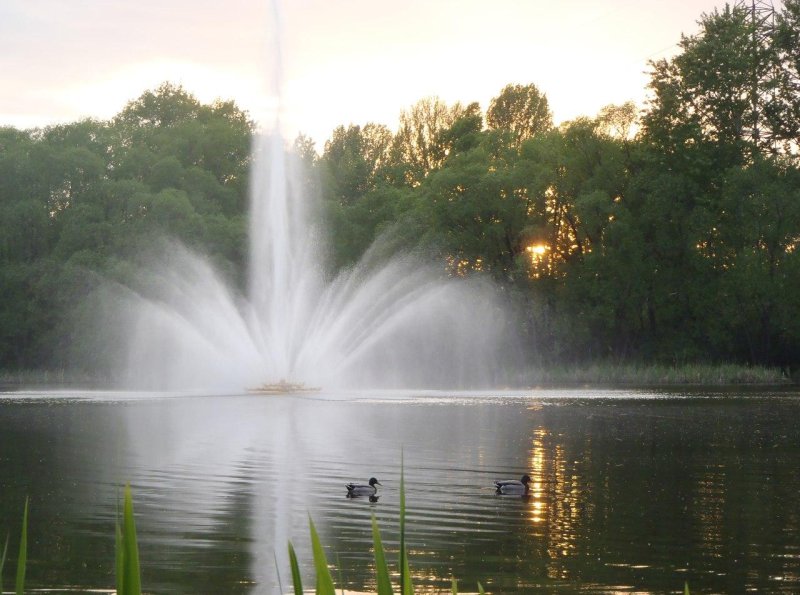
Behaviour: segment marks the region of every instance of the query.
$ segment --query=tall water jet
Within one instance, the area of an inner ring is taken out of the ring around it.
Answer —
[[[506,312],[491,285],[480,280],[446,279],[442,271],[409,254],[386,254],[381,242],[372,247],[357,265],[328,279],[323,268],[325,243],[313,197],[305,196],[296,168],[279,135],[260,136],[255,149],[251,183],[249,282],[247,292],[237,293],[213,268],[208,260],[174,242],[166,243],[162,261],[144,273],[138,291],[125,292],[117,319],[127,326],[126,379],[129,386],[156,389],[223,388],[236,389],[284,379],[328,388],[341,387],[393,388],[398,387],[486,387],[498,383],[509,359]]]
[[[484,281],[446,278],[443,268],[406,253],[388,254],[385,239],[372,246],[358,264],[332,277],[324,269],[326,243],[315,196],[309,196],[299,181],[299,161],[288,153],[276,122],[273,133],[258,136],[254,143],[250,187],[249,261],[247,289],[238,291],[214,269],[209,260],[173,241],[166,243],[157,261],[142,273],[139,284],[116,292],[113,320],[124,339],[121,375],[128,387],[155,389],[240,389],[283,380],[328,388],[347,387],[394,388],[447,388],[486,387],[508,382],[503,376],[514,353],[509,331],[512,325],[494,287]],[[280,42],[275,43],[274,88],[280,87]],[[277,41],[280,31],[278,7],[273,2]]]

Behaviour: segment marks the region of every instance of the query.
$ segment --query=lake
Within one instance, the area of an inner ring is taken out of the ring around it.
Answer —
[[[312,588],[309,515],[320,533],[337,585],[352,591],[374,590],[371,514],[377,517],[393,571],[396,567],[401,468],[405,477],[409,558],[418,592],[445,592],[454,576],[462,592],[476,592],[478,580],[491,593],[681,593],[686,580],[695,593],[800,592],[800,394],[795,390],[542,390],[502,393],[392,392],[323,393],[288,396],[163,394],[90,391],[0,391],[0,537],[11,534],[4,584],[12,585],[24,498],[30,496],[28,588],[113,589],[114,526],[125,482],[133,486],[144,590],[151,593],[276,593],[291,590],[286,541],[295,544],[307,588]],[[528,497],[497,496],[494,479],[518,478],[525,472],[533,479]],[[367,480],[373,475],[382,483],[377,501],[346,497],[345,482]]]

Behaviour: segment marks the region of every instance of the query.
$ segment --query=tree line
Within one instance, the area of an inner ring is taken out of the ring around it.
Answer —
[[[421,249],[440,264],[444,275],[490,275],[521,311],[520,329],[532,365],[583,363],[597,360],[659,362],[729,362],[789,366],[800,363],[800,162],[800,0],[786,0],[781,9],[765,16],[739,3],[701,16],[697,34],[681,37],[677,56],[651,63],[648,103],[641,111],[631,103],[606,107],[598,114],[554,126],[547,98],[534,84],[505,86],[483,111],[477,103],[448,105],[437,98],[425,98],[401,113],[396,129],[373,123],[336,127],[319,154],[310,139],[299,136],[293,148],[307,164],[307,184],[322,197],[334,269],[349,266],[381,235],[390,231],[406,246]],[[245,282],[247,191],[253,121],[231,101],[203,105],[181,88],[167,83],[131,102],[112,121],[87,121],[35,130],[0,129],[0,369],[64,367],[76,349],[71,328],[81,323],[81,299],[96,283],[95,272],[123,281],[133,273],[141,246],[166,233],[207,253],[235,284]]]

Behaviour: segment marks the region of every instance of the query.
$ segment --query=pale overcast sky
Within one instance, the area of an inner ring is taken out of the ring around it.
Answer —
[[[395,127],[399,112],[425,97],[436,95],[449,103],[478,101],[484,109],[507,83],[533,83],[547,95],[557,123],[581,115],[594,116],[604,104],[644,100],[649,60],[674,55],[681,33],[694,34],[701,15],[725,4],[710,0],[285,0],[278,9],[265,0],[0,0],[0,124],[23,128],[73,121],[85,117],[110,118],[143,92],[167,81],[181,84],[201,100],[233,99],[257,120],[267,123],[277,78],[282,80],[284,125],[290,135],[304,131],[322,145],[336,125],[376,122]],[[276,74],[274,55],[280,46],[280,72]]]

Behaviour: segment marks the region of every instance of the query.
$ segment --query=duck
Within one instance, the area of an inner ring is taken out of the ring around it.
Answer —
[[[347,492],[347,497],[368,496],[375,496],[378,485],[383,485],[374,477],[369,479],[368,485],[351,483],[346,484]]]
[[[524,474],[520,480],[498,480],[494,482],[497,494],[512,495],[524,495],[528,493],[529,489],[529,483],[532,481],[528,474]]]

